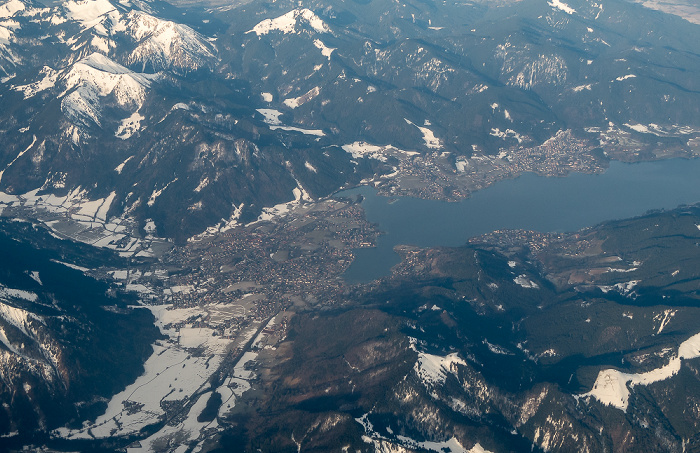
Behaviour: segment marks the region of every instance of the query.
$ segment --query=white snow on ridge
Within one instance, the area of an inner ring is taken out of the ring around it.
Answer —
[[[635,131],[640,133],[656,135],[660,137],[669,136],[679,136],[692,134],[700,132],[700,130],[691,126],[669,125],[664,125],[664,126],[653,123],[646,125],[638,123],[624,123],[624,126]]]
[[[306,161],[305,163],[305,167],[310,171],[314,173],[318,173],[318,171],[310,162]]]
[[[273,31],[279,31],[285,34],[291,33],[295,33],[297,25],[301,23],[306,23],[315,31],[319,33],[331,33],[331,29],[315,14],[310,10],[305,8],[303,9],[295,9],[275,19],[267,19],[259,23],[251,30],[246,33],[256,33],[257,36],[265,35]]]
[[[21,331],[25,336],[32,336],[28,333],[27,326],[30,318],[43,322],[41,318],[34,314],[22,309],[0,302],[0,318],[1,318]],[[37,297],[36,294],[30,292],[8,288],[0,286],[0,300],[7,300],[8,297],[20,298],[35,301]]]
[[[552,0],[547,4],[553,8],[559,9],[570,15],[576,13],[576,10],[572,8],[568,5],[564,3],[559,0]]]
[[[513,355],[511,352],[504,348],[498,345],[489,342],[489,341],[485,339],[481,342],[486,345],[490,352],[500,355]]]
[[[418,359],[414,366],[415,373],[429,390],[433,387],[444,384],[448,373],[456,376],[457,370],[456,364],[466,366],[466,362],[459,357],[457,353],[451,353],[444,357],[420,352],[416,347],[416,339],[409,337],[411,350],[418,352]]]
[[[322,130],[318,129],[306,129],[295,127],[287,126],[271,125],[268,127],[272,130],[282,130],[290,132],[299,132],[306,135],[313,135],[319,137],[325,136],[325,134]]]
[[[30,319],[34,319],[40,322],[44,322],[42,318],[25,310],[0,302],[0,319],[20,330],[24,335],[35,340],[35,338],[28,326]],[[8,288],[4,287],[0,284],[0,301],[7,300],[7,296],[12,297],[32,300],[36,300],[36,294],[30,292]],[[4,344],[7,348],[15,354],[21,354],[12,343],[13,343],[7,336],[6,329],[0,325],[0,343]],[[18,341],[24,343],[23,339]]]
[[[114,6],[107,0],[71,0],[64,3],[63,7],[66,11],[67,19],[79,22],[83,28],[89,28],[94,27],[102,22],[109,13],[115,13],[117,20],[119,15]],[[102,35],[106,35],[106,30],[102,27],[97,27],[96,31]]]
[[[146,89],[150,87],[151,81],[159,76],[135,73],[99,53],[94,53],[78,62],[61,78],[65,88],[59,97],[64,96],[60,108],[75,125],[83,125],[87,122],[93,122],[99,126],[101,125],[102,108],[99,99],[113,93],[119,105],[124,108],[136,110],[140,109],[146,97]]]
[[[62,95],[73,88],[80,85],[91,84],[100,88],[100,92],[105,95],[113,91],[122,80],[126,78],[131,79],[131,85],[137,85],[143,88],[149,87],[154,76],[146,74],[136,73],[125,67],[113,61],[104,55],[100,53],[95,52],[76,63],[73,68],[62,78],[66,86]],[[121,106],[129,100],[124,98],[126,93],[116,93]]]
[[[456,374],[456,365],[462,365],[466,366],[466,362],[459,357],[457,353],[453,353],[443,357],[435,355],[423,353],[419,353],[418,360],[414,366],[414,370],[426,387],[432,387],[444,384],[448,374]]]
[[[659,314],[655,315],[653,319],[656,321],[660,321],[659,327],[656,333],[657,335],[661,334],[664,329],[675,315],[677,312],[677,310],[668,309],[663,312]]]
[[[691,359],[700,357],[700,332],[679,345],[678,355],[672,358],[667,365],[644,373],[633,374],[623,373],[614,369],[601,370],[590,392],[580,395],[582,397],[593,397],[605,405],[615,407],[626,412],[631,388],[637,385],[649,385],[672,377],[680,371],[683,359]]]
[[[136,156],[134,156],[132,155],[126,159],[114,169],[118,174],[121,174],[125,165],[132,159]]]
[[[10,167],[28,151],[33,147],[36,142],[36,137],[34,134],[33,138],[32,143],[24,150],[19,153],[1,172],[0,170],[0,181],[1,181],[5,171]]]
[[[623,81],[632,78],[636,78],[637,76],[633,74],[630,74],[622,76],[616,78],[615,80],[618,81]]]
[[[337,49],[333,48],[330,48],[325,45],[320,39],[315,39],[314,41],[314,45],[319,49],[320,49],[323,56],[327,57],[329,61],[330,61],[333,51]]]
[[[144,69],[149,64],[157,70],[173,67],[191,70],[195,70],[206,65],[209,60],[215,58],[216,49],[205,37],[188,26],[165,20],[159,19],[142,12],[132,11],[126,16],[125,31],[139,44],[129,56],[128,60],[129,64],[141,63]]]
[[[110,48],[115,45],[113,41],[100,37],[96,36],[90,41],[90,45],[105,54],[109,52]]]
[[[31,271],[33,272],[29,273],[29,276],[38,283],[40,284],[38,285],[43,285],[40,275],[38,271]]]
[[[0,18],[8,18],[15,15],[17,12],[25,10],[26,8],[23,2],[19,0],[10,0],[0,5]]]
[[[320,93],[320,89],[317,85],[306,93],[298,97],[294,98],[289,98],[284,100],[284,104],[290,108],[294,109],[317,97]]]
[[[188,70],[195,70],[206,65],[210,59],[215,58],[216,48],[208,39],[188,26],[174,22],[157,18],[141,11],[133,10],[127,13],[121,13],[107,0],[70,0],[62,5],[63,12],[51,18],[52,22],[69,20],[78,22],[84,30],[89,29],[93,34],[92,39],[88,41],[91,47],[106,53],[117,44],[109,38],[120,34],[127,35],[137,46],[128,56],[127,64],[141,63],[145,69],[148,64],[156,71],[173,67]],[[80,36],[76,36],[66,41],[74,50],[78,50],[86,44],[79,40]]]
[[[52,259],[51,260],[52,262],[63,265],[70,268],[84,273],[90,271],[90,269],[70,263],[60,261]]]
[[[11,52],[4,47],[8,45],[9,45],[14,35],[12,31],[11,32],[8,28],[1,26],[0,27],[0,49],[3,49],[11,55]]]
[[[163,188],[159,189],[154,189],[147,203],[148,206],[151,207],[154,205],[156,200],[162,193],[164,191],[169,187],[169,185],[178,180],[178,178],[175,178],[175,179],[167,183]]]

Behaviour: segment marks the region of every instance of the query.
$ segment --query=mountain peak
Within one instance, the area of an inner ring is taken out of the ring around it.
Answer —
[[[320,19],[317,15],[307,8],[302,9],[295,9],[281,16],[274,19],[267,19],[259,23],[251,30],[248,33],[254,32],[259,36],[265,35],[273,31],[280,31],[285,34],[294,33],[299,33],[298,29],[305,24],[309,26],[317,33],[330,33],[331,31],[327,24]]]

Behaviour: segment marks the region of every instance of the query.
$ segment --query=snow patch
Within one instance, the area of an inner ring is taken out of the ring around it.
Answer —
[[[66,17],[81,24],[82,29],[95,27],[111,12],[117,12],[115,7],[108,0],[79,0],[75,1],[71,0],[64,3],[63,7],[66,11]],[[106,34],[105,30],[99,27],[95,30],[102,35]]]
[[[518,143],[522,143],[523,139],[522,135],[515,131],[511,129],[507,129],[504,131],[502,131],[498,128],[492,128],[489,135],[500,138],[504,140],[511,138],[517,139]]]
[[[29,273],[29,276],[34,280],[40,285],[43,285],[38,271],[33,271]]]
[[[656,334],[661,334],[664,329],[675,315],[677,312],[677,310],[668,309],[654,316],[653,321],[659,321],[659,327]]]
[[[466,362],[459,357],[457,353],[452,353],[444,357],[436,355],[418,352],[418,359],[414,366],[414,371],[426,387],[430,389],[444,384],[448,374],[452,374],[457,376],[457,365],[466,366]],[[415,342],[412,342],[412,348],[417,351],[415,347]]]
[[[134,112],[133,114],[126,118],[122,120],[115,134],[116,137],[125,140],[129,138],[138,131],[140,130],[140,122],[146,118],[137,112]]]
[[[165,20],[160,19],[139,11],[132,11],[127,14],[124,26],[125,32],[133,38],[138,44],[128,57],[128,64],[141,63],[144,70],[148,65],[157,70],[172,68],[189,71],[205,67],[215,58],[216,49],[205,37],[188,26]]]
[[[538,284],[527,278],[526,274],[521,274],[513,280],[514,282],[524,288],[533,289],[537,289],[539,288]]]
[[[644,373],[634,374],[623,373],[614,369],[608,369],[600,371],[591,391],[579,396],[594,398],[603,404],[617,408],[626,412],[628,405],[630,390],[636,385],[648,385],[671,378],[680,371],[683,359],[692,359],[700,357],[700,332],[679,345],[678,355],[672,358],[667,365]]]
[[[0,170],[0,180],[1,182],[5,171],[9,168],[19,159],[27,152],[33,147],[36,142],[36,136],[33,136],[33,139],[30,145],[25,149],[18,154],[1,172]]]
[[[564,3],[559,0],[552,0],[547,4],[553,8],[558,9],[565,12],[566,13],[571,15],[577,12],[576,11],[576,10],[572,8],[568,5]]]
[[[344,145],[341,148],[346,152],[350,154],[355,158],[361,158],[366,157],[385,162],[387,159],[387,155],[398,153],[407,155],[408,156],[418,155],[419,153],[411,151],[407,151],[401,150],[391,145],[379,146],[370,144],[363,141],[358,141],[353,143]]]
[[[285,99],[283,103],[289,108],[294,109],[308,102],[316,97],[320,94],[320,89],[317,85],[306,93],[298,97],[294,98]]]
[[[318,137],[322,137],[326,135],[322,130],[318,129],[305,129],[296,127],[286,126],[275,126],[271,125],[268,127],[272,130],[282,130],[290,132],[299,132],[306,135],[313,135]]]
[[[271,125],[281,125],[282,123],[279,118],[283,113],[275,109],[256,109],[256,111],[263,115],[265,123]]]
[[[370,414],[368,413],[354,420],[363,427],[365,434],[361,437],[365,443],[372,444],[376,452],[391,453],[397,453],[422,450],[440,453],[448,452],[455,453],[492,453],[481,446],[477,441],[471,449],[466,448],[454,437],[445,441],[418,441],[409,437],[395,434],[389,426],[385,426],[386,432],[392,437],[387,437],[377,432],[374,426],[368,418]]]
[[[120,175],[123,170],[124,166],[132,159],[136,156],[131,156],[126,159],[114,169]]]
[[[102,109],[99,98],[113,95],[120,106],[126,109],[139,110],[145,100],[146,92],[150,85],[158,76],[136,73],[98,53],[94,53],[74,64],[72,68],[61,78],[65,89],[58,97],[63,97],[61,104],[61,109],[74,125],[85,125],[91,122],[99,126],[101,125]]]
[[[178,178],[175,178],[175,179],[167,183],[163,188],[159,189],[154,189],[148,200],[147,204],[150,208],[154,205],[156,200],[169,186],[171,184],[178,180]]]
[[[15,15],[17,12],[25,10],[26,8],[23,2],[19,0],[10,0],[0,5],[0,18],[8,18]]]
[[[635,131],[640,133],[656,135],[660,137],[675,136],[679,136],[693,134],[700,132],[700,129],[691,126],[669,125],[660,125],[653,123],[646,125],[638,123],[624,123],[624,126]]]
[[[618,283],[614,285],[602,285],[597,287],[604,293],[608,293],[610,291],[615,291],[625,296],[632,296],[635,294],[631,292],[636,285],[642,280],[630,280],[632,281]]]
[[[414,126],[420,130],[423,135],[423,139],[426,147],[432,149],[439,149],[443,147],[441,140],[435,136],[432,130],[426,127],[417,125],[405,118],[404,119],[407,123]]]
[[[55,84],[59,76],[59,72],[54,70],[48,66],[44,66],[39,73],[41,79],[30,84],[11,87],[14,90],[23,92],[25,100],[39,93],[55,86]]]
[[[333,51],[337,49],[333,48],[330,48],[325,45],[320,39],[315,39],[314,41],[314,45],[319,49],[320,49],[323,56],[327,57],[329,61],[330,61]]]

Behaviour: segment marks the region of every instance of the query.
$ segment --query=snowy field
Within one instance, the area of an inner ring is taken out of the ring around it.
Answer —
[[[260,322],[251,324],[235,338],[224,338],[214,334],[214,329],[192,326],[200,316],[221,311],[219,306],[206,307],[174,308],[169,305],[147,306],[156,318],[156,324],[168,338],[156,342],[153,346],[153,353],[145,363],[145,371],[137,380],[111,399],[105,412],[92,423],[87,422],[79,429],[60,428],[53,435],[68,439],[84,439],[134,435],[144,428],[169,418],[177,423],[168,423],[155,433],[140,442],[140,446],[130,446],[129,452],[152,451],[176,437],[179,444],[187,446],[193,441],[198,445],[193,451],[200,451],[204,441],[221,428],[219,422],[235,405],[238,398],[251,387],[250,380],[257,378],[253,369],[258,354],[256,350],[265,341],[268,334],[262,331]],[[211,388],[210,380],[224,360],[235,348],[251,341],[255,335],[251,350],[242,354],[229,374],[216,389]],[[214,390],[222,396],[222,403],[214,420],[203,423],[197,420]],[[194,288],[183,286],[170,288],[175,292],[190,291]],[[123,271],[113,271],[114,277],[128,278]],[[180,407],[179,411],[165,411],[174,404]],[[274,318],[264,326],[268,329],[276,323]]]
[[[28,210],[40,221],[46,225],[56,236],[62,239],[67,238],[98,247],[111,249],[126,257],[136,256],[153,257],[171,248],[170,241],[152,236],[156,225],[146,225],[146,236],[143,240],[135,232],[137,226],[135,220],[125,217],[106,217],[116,195],[114,191],[108,197],[90,200],[87,196],[87,191],[79,187],[64,196],[56,196],[52,194],[37,195],[39,189],[20,195],[11,195],[0,191],[0,215],[11,215]]]

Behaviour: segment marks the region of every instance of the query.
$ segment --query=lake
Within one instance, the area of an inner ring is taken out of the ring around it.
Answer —
[[[673,159],[660,161],[629,164],[613,162],[604,174],[586,174],[574,173],[566,177],[545,177],[529,173],[512,180],[505,180],[472,194],[471,198],[455,203],[406,197],[386,197],[377,195],[373,188],[366,186],[340,192],[335,196],[354,197],[359,193],[366,199],[362,202],[368,221],[378,224],[383,233],[374,248],[355,250],[356,258],[342,277],[349,283],[364,283],[387,275],[400,258],[393,250],[394,246],[402,244],[426,247],[463,245],[472,237],[500,229],[523,229],[551,232],[575,231],[604,221],[639,216],[652,209],[667,209],[700,201],[700,159]]]

